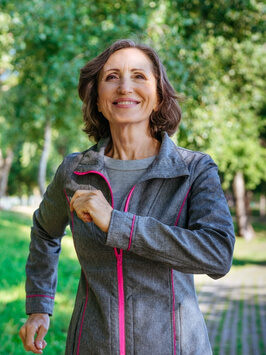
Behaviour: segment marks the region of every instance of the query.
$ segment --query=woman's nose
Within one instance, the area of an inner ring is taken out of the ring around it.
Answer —
[[[126,94],[132,92],[132,84],[130,79],[126,78],[122,78],[119,84],[118,89],[118,93],[122,94]]]

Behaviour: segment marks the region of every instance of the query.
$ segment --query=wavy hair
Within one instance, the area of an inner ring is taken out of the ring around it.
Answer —
[[[85,65],[80,71],[80,76],[78,88],[79,95],[83,103],[82,113],[85,124],[83,131],[86,132],[89,138],[97,142],[102,138],[105,138],[112,135],[111,134],[108,120],[104,117],[102,113],[98,111],[97,101],[98,97],[98,81],[100,73],[105,64],[113,53],[119,50],[127,48],[135,48],[141,50],[151,61],[153,65],[153,70],[157,83],[157,93],[159,100],[159,104],[156,111],[153,111],[150,116],[150,132],[152,137],[160,140],[161,132],[165,131],[171,136],[177,129],[181,119],[181,109],[178,102],[181,100],[181,96],[176,93],[169,81],[164,67],[157,54],[152,48],[144,44],[139,44],[132,40],[128,39],[123,39],[115,42],[100,54]]]

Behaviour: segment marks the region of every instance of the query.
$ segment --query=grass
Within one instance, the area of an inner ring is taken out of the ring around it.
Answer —
[[[254,225],[256,236],[252,241],[246,241],[242,238],[237,237],[236,242],[233,263],[233,269],[237,267],[241,267],[251,265],[257,265],[266,266],[266,223],[256,222]]]
[[[25,265],[28,254],[29,244],[30,239],[29,235],[31,223],[31,218],[20,213],[5,211],[0,211],[0,244],[1,248],[0,259],[1,270],[0,291],[0,312],[1,316],[0,325],[1,340],[0,345],[0,354],[5,355],[19,355],[26,354],[18,335],[20,329],[27,317],[24,312],[25,296],[24,286],[25,282]],[[44,353],[51,355],[64,355],[64,350],[68,326],[73,308],[80,270],[76,257],[70,233],[63,239],[58,274],[58,285],[54,312],[55,316],[51,318],[51,323],[49,332],[46,337],[48,348]],[[256,222],[255,227],[257,236],[254,240],[247,242],[237,237],[233,266],[233,270],[237,271],[253,265],[266,266],[266,239],[265,224]],[[241,349],[241,337],[237,342],[237,346]],[[240,303],[239,311],[242,313],[242,308]],[[225,319],[220,319],[221,325]]]
[[[4,211],[0,211],[0,244],[1,248],[0,259],[1,270],[0,293],[0,312],[1,316],[0,327],[1,338],[0,347],[0,354],[5,355],[19,355],[26,354],[18,335],[20,327],[23,325],[27,317],[24,310],[25,308],[25,265],[28,254],[29,247],[31,218],[19,213]],[[50,346],[45,353],[51,355],[59,355],[64,354],[64,349],[69,321],[74,304],[76,290],[80,272],[80,269],[76,258],[71,236],[68,235],[63,238],[58,274],[58,285],[54,313],[57,316],[51,317],[50,330],[46,337],[46,341]]]

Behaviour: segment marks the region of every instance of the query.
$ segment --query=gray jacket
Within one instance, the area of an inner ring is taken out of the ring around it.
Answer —
[[[85,223],[74,214],[70,213],[69,205],[71,198],[77,189],[100,189],[111,205],[113,198],[104,163],[104,151],[108,141],[103,140],[85,152],[70,155],[64,160],[47,190],[39,209],[35,212],[31,238],[30,254],[27,264],[26,302],[27,314],[42,312],[52,314],[57,278],[57,266],[60,249],[60,242],[66,226],[70,224],[72,230],[74,243],[82,271],[67,339],[66,354],[126,355],[171,355],[207,355],[212,354],[204,321],[199,308],[194,286],[193,274],[207,274],[216,280],[230,271],[235,237],[232,221],[217,172],[217,167],[208,155],[176,147],[168,136],[164,134],[160,152],[144,175],[130,191],[120,210],[113,210],[108,234],[104,233],[93,223]]]

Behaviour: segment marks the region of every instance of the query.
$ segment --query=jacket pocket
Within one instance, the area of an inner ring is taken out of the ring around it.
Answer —
[[[175,314],[173,328],[173,347],[174,349],[173,354],[176,355],[180,355],[181,353],[181,328],[180,309],[180,303],[177,303],[175,307]]]
[[[133,309],[133,324],[132,335],[133,349],[134,347],[133,353],[140,355],[144,354],[163,355],[173,355],[173,336],[172,315],[170,303],[168,299],[163,300],[155,297],[151,297],[140,295],[133,297],[132,303]]]
[[[68,331],[67,339],[66,344],[66,350],[65,355],[72,355],[77,354],[77,350],[79,338],[79,334],[82,320],[82,316],[85,304],[85,300],[78,305],[76,304],[72,315]]]

